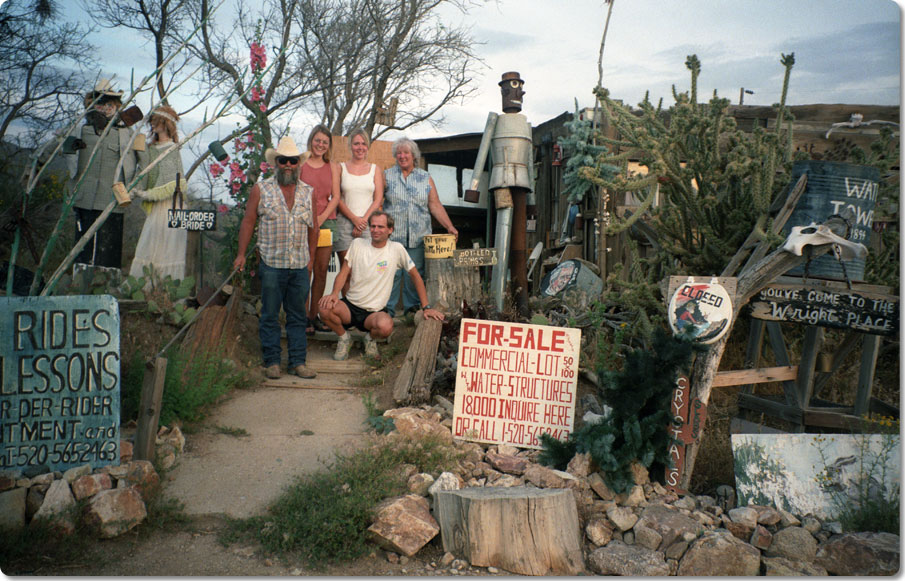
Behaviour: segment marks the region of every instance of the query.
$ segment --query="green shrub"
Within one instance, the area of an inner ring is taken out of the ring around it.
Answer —
[[[367,426],[378,434],[384,435],[392,432],[395,428],[395,423],[393,418],[385,417],[383,414],[384,410],[380,410],[372,393],[366,393],[362,399],[368,415],[365,422]]]
[[[573,432],[565,442],[557,440],[548,434],[541,435],[543,450],[538,458],[541,463],[563,469],[576,453],[588,453],[604,475],[607,485],[617,493],[626,492],[634,483],[630,467],[635,460],[649,469],[655,463],[665,467],[670,465],[669,446],[672,440],[667,430],[670,421],[669,404],[679,372],[689,367],[693,352],[703,348],[680,336],[675,338],[658,327],[654,332],[651,350],[636,349],[627,354],[623,369],[617,373],[601,369],[597,372],[603,380],[602,399],[612,410],[605,420],[595,423],[586,423]]]
[[[309,566],[320,568],[326,565],[350,560],[360,556],[367,551],[366,531],[371,522],[375,506],[384,499],[407,493],[406,482],[400,465],[409,464],[417,466],[420,471],[436,474],[455,465],[456,457],[454,449],[435,439],[414,440],[396,438],[376,440],[365,448],[347,455],[338,454],[334,463],[328,468],[314,474],[302,477],[272,504],[269,515],[233,522],[228,535],[221,538],[227,542],[242,537],[254,537],[269,551],[280,554],[290,553],[303,559]]]
[[[160,423],[166,426],[177,419],[188,423],[200,420],[204,417],[206,408],[220,397],[232,389],[250,386],[250,379],[218,350],[213,351],[200,352],[190,359],[179,352],[171,352],[168,356],[166,377],[161,406]]]

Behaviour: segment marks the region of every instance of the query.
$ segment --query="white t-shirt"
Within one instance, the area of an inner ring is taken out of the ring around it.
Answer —
[[[380,311],[385,307],[390,297],[395,272],[400,268],[407,272],[416,267],[402,244],[388,240],[386,245],[381,248],[374,247],[369,240],[355,238],[352,243],[345,257],[351,268],[351,278],[349,291],[346,297],[352,304],[370,312]]]

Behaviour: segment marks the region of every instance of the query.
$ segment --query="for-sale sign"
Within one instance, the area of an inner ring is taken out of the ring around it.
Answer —
[[[581,330],[549,326],[469,319],[462,319],[460,330],[453,421],[453,437],[484,443],[501,443],[530,448],[541,448],[540,435],[545,433],[564,441],[573,430],[580,348]]]

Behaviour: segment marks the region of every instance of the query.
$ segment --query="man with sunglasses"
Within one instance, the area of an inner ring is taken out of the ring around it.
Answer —
[[[358,238],[353,240],[334,283],[333,292],[321,298],[318,304],[321,320],[340,337],[333,359],[342,360],[347,358],[352,339],[345,329],[355,327],[365,332],[365,355],[375,358],[379,356],[376,340],[388,337],[393,329],[393,321],[386,308],[396,272],[400,270],[408,272],[420,301],[424,317],[440,320],[444,319],[443,313],[430,307],[422,278],[404,246],[400,243],[388,240],[394,228],[394,218],[383,211],[375,211],[369,218],[370,239]],[[350,280],[348,294],[341,299],[339,295],[347,279]]]
[[[306,367],[307,341],[305,332],[307,321],[305,304],[309,290],[309,275],[313,250],[317,243],[318,231],[314,223],[315,218],[311,187],[299,180],[299,171],[303,156],[290,136],[280,140],[276,149],[268,148],[265,152],[266,161],[275,168],[274,176],[257,182],[250,192],[244,217],[239,229],[238,254],[232,266],[240,271],[244,270],[246,251],[259,218],[257,249],[260,256],[259,273],[262,285],[262,307],[259,323],[259,333],[266,378],[276,379],[281,376],[281,352],[279,314],[281,305],[286,314],[286,329],[288,348],[288,373],[307,379],[316,377],[316,372]]]

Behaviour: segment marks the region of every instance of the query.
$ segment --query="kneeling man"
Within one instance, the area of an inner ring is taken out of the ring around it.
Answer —
[[[376,211],[369,218],[370,239],[357,238],[352,242],[340,271],[335,280],[332,293],[321,298],[318,304],[321,320],[340,337],[334,356],[335,360],[346,360],[352,339],[345,330],[353,326],[367,333],[365,337],[365,354],[371,357],[378,357],[376,340],[388,337],[393,329],[393,320],[385,308],[391,293],[394,275],[397,269],[408,271],[419,297],[424,317],[440,320],[445,319],[443,314],[428,305],[426,289],[422,279],[404,246],[388,239],[394,227],[394,219],[383,211]],[[348,278],[350,282],[348,293],[341,300],[339,294]]]

